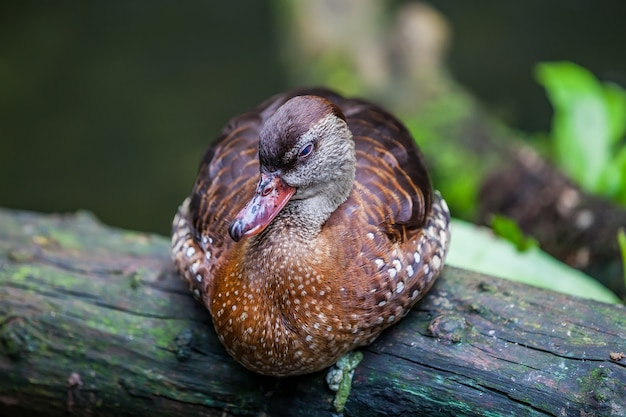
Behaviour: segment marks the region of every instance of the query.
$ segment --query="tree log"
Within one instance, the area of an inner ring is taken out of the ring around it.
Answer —
[[[171,266],[167,238],[115,229],[102,225],[89,214],[47,215],[0,209],[0,414],[4,416],[25,415],[125,416],[130,415],[173,416],[227,415],[320,416],[333,414],[333,393],[326,388],[323,372],[292,378],[279,379],[263,377],[247,371],[228,356],[213,332],[209,313],[191,297]],[[626,416],[626,309],[622,305],[602,304],[447,267],[432,290],[403,321],[383,333],[377,341],[362,350],[365,357],[356,370],[344,416],[403,415],[474,416]]]

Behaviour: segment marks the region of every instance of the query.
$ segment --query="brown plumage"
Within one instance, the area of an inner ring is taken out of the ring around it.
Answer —
[[[191,196],[180,207],[173,223],[172,254],[176,266],[196,297],[210,310],[216,332],[230,354],[249,369],[267,375],[284,376],[313,372],[327,367],[348,351],[372,342],[382,330],[400,320],[429,289],[442,268],[449,240],[449,213],[443,198],[431,189],[424,161],[407,129],[390,114],[367,102],[344,98],[324,89],[297,91],[272,97],[250,112],[234,118],[204,154]]]

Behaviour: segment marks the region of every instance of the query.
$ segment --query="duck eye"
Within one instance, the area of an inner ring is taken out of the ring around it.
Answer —
[[[312,154],[313,150],[313,145],[314,144],[310,143],[301,148],[298,155],[299,158],[306,158]]]

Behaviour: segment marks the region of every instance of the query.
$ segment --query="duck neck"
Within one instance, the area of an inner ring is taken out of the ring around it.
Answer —
[[[346,201],[353,187],[354,179],[354,168],[350,171],[344,172],[343,176],[328,184],[321,186],[315,191],[305,198],[298,198],[298,192],[294,197],[283,209],[272,226],[284,225],[288,227],[295,228],[293,232],[307,239],[314,237],[321,231],[322,227],[335,210]]]
[[[306,239],[310,239],[316,236],[320,232],[323,225],[339,205],[322,196],[317,196],[301,200],[292,200],[281,212],[279,218],[275,223],[279,223],[286,228],[293,229],[292,233]]]

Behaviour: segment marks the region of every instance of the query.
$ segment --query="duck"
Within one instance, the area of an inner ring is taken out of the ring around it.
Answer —
[[[275,95],[251,110],[233,118],[209,146],[200,163],[191,194],[182,202],[173,220],[171,250],[174,265],[196,299],[209,310],[217,336],[230,355],[243,366],[259,374],[282,377],[311,373],[328,368],[349,352],[371,343],[387,328],[400,321],[431,288],[442,269],[450,240],[450,211],[440,193],[433,190],[424,158],[409,131],[396,117],[380,107],[363,99],[347,98],[325,88],[305,88]]]

